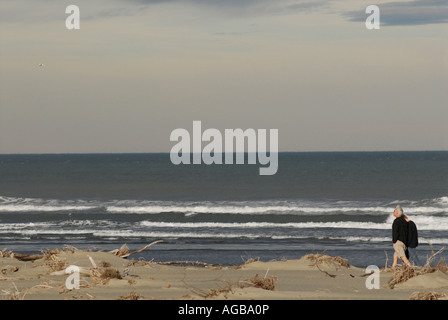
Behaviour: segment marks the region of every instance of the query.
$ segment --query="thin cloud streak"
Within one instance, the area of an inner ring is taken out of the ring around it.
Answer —
[[[269,0],[133,0],[134,3],[150,5],[157,4],[169,4],[173,3],[197,5],[202,7],[213,8],[222,12],[238,13],[243,14],[292,14],[292,13],[312,11],[328,6],[331,0],[318,0],[314,1],[308,0],[279,0],[275,1]]]
[[[380,17],[381,25],[392,26],[399,26],[422,25],[433,24],[448,23],[448,1],[434,0],[414,0],[416,1],[402,2],[391,2],[378,5],[380,12]],[[342,13],[342,16],[353,22],[361,22],[366,20],[366,14],[358,10]]]

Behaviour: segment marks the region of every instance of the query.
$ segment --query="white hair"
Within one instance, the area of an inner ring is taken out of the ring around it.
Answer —
[[[398,215],[401,216],[403,215],[403,210],[398,204],[395,209],[396,212],[397,210]]]

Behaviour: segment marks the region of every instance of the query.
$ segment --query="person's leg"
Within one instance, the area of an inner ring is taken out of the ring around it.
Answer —
[[[422,265],[418,257],[416,249],[414,247],[414,264],[418,266],[422,266]]]
[[[398,256],[395,254],[394,253],[393,260],[392,269],[395,268],[398,262]]]
[[[410,255],[409,260],[413,265],[419,266],[420,264],[420,263],[416,250],[416,248],[408,248],[409,252]]]
[[[405,255],[401,257],[400,257],[404,263],[408,266],[411,266],[411,264],[408,259],[407,259]]]
[[[409,261],[406,257],[405,250],[406,248],[403,242],[402,242],[398,240],[393,244],[394,251],[395,249],[394,255],[394,259],[392,267],[393,268],[397,265],[398,261],[398,258],[402,259],[405,264],[409,266],[410,266],[410,262]]]

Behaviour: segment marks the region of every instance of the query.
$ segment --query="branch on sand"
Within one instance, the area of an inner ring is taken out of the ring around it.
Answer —
[[[75,271],[81,274],[85,274],[90,276],[94,278],[106,279],[107,280],[112,278],[123,279],[118,270],[106,267],[107,268],[99,268],[93,258],[89,254],[88,256],[89,260],[92,265],[92,268],[81,267],[73,265],[71,265],[64,269],[59,271],[55,271],[49,274],[54,275],[61,275],[70,274]]]
[[[108,252],[111,253],[112,253],[122,258],[126,258],[133,254],[135,254],[141,252],[145,250],[151,246],[155,244],[163,242],[163,240],[158,240],[153,242],[138,250],[131,252],[129,252],[129,249],[125,243],[120,249],[115,249],[111,251]]]
[[[349,266],[346,259],[344,259],[338,256],[330,256],[323,254],[309,254],[304,256],[300,259],[309,260],[313,262],[312,266],[316,266],[318,270],[324,273],[332,278],[334,278],[337,276],[334,274],[330,274],[330,273],[326,271],[321,269],[320,266],[321,263],[326,263],[331,265],[336,268],[336,270],[340,267],[348,268]]]

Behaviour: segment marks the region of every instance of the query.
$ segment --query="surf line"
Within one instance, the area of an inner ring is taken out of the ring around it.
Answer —
[[[192,136],[189,131],[183,128],[174,129],[171,133],[170,137],[170,141],[176,141],[170,152],[170,159],[172,163],[176,165],[183,164],[199,164],[203,163],[208,165],[215,164],[245,164],[245,156],[247,153],[247,164],[257,164],[257,160],[260,165],[265,166],[259,168],[259,175],[274,175],[278,169],[278,129],[269,129],[269,154],[267,151],[267,129],[254,129],[250,128],[243,131],[241,128],[235,129],[225,129],[223,138],[223,134],[218,129],[212,128],[207,129],[202,132],[202,121],[193,121]],[[203,148],[202,147],[202,142],[208,142]],[[247,151],[245,147],[247,141]],[[223,139],[224,141],[224,151],[223,148]]]

